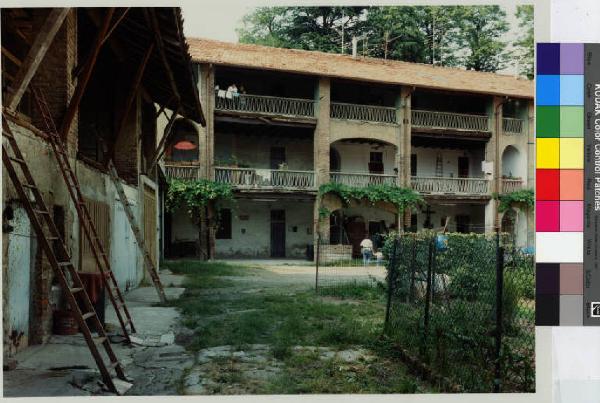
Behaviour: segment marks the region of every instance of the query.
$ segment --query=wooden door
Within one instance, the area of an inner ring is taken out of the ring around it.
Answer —
[[[468,178],[469,176],[469,158],[467,157],[458,157],[458,176],[461,178]]]
[[[285,257],[285,251],[286,241],[285,236],[286,232],[285,219],[285,210],[271,210],[271,257],[275,258],[281,257]]]
[[[286,162],[286,158],[285,147],[271,147],[270,152],[270,168],[273,169],[279,169],[279,165],[282,163]]]
[[[111,232],[110,209],[107,203],[97,201],[88,199],[83,199],[86,205],[90,214],[92,223],[93,223],[105,253],[110,257],[110,238]],[[80,250],[80,271],[88,273],[94,273],[98,272],[95,259],[88,240],[84,233],[83,229],[80,224],[79,232]]]
[[[154,189],[144,184],[144,204],[143,208],[144,238],[145,245],[154,263],[158,266],[157,255],[157,216],[156,197]]]

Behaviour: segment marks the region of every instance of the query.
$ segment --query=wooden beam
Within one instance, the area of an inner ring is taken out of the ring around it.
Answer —
[[[147,20],[152,27],[154,32],[155,43],[157,47],[167,78],[171,86],[172,92],[176,99],[177,104],[180,104],[181,100],[180,94],[179,94],[174,76],[167,59],[166,54],[164,47],[164,43],[160,32],[160,28],[156,14],[154,9],[144,8],[144,12]]]
[[[172,114],[163,133],[163,135],[155,151],[149,167],[148,172],[151,172],[164,152],[164,148],[171,136],[173,126],[177,116],[180,109],[180,104]]]
[[[108,152],[107,158],[112,160],[116,143],[122,132],[125,126],[129,113],[134,102],[143,77],[143,75],[149,59],[154,49],[154,45],[152,42],[144,54],[131,83],[128,95],[125,101],[115,135]]]
[[[1,46],[1,53],[3,54],[11,61],[16,65],[20,67],[22,65],[22,61],[16,56],[9,50],[3,46]]]
[[[7,104],[9,109],[13,110],[16,109],[22,98],[22,97],[45,56],[56,34],[60,28],[69,11],[69,8],[53,8],[50,12],[35,39],[15,78],[14,86],[15,90],[13,94],[9,94]]]
[[[62,138],[65,139],[78,109],[82,98],[85,91],[102,45],[102,42],[105,37],[109,27],[112,16],[114,12],[114,8],[109,8],[107,11],[102,25],[97,33],[91,48],[87,63],[82,72],[79,78],[73,95],[61,124],[59,131]]]
[[[130,9],[130,7],[127,7],[117,19],[104,38],[102,42],[103,45],[109,38],[113,32],[119,24],[124,18]]]

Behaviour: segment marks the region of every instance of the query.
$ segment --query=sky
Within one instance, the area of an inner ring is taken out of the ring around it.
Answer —
[[[455,0],[450,2],[442,0],[419,0],[408,1],[398,0],[385,2],[374,0],[369,1],[341,0],[336,1],[328,0],[314,1],[266,0],[207,0],[200,2],[193,0],[180,0],[184,18],[184,29],[186,37],[196,37],[214,39],[229,42],[238,42],[236,28],[240,26],[242,17],[257,7],[283,5],[289,6],[298,5],[390,5],[456,4],[465,5],[474,3],[467,0]],[[523,4],[523,0],[479,0],[476,4],[497,4],[505,9],[510,28],[502,40],[510,44],[519,34],[518,22],[514,15],[516,10],[516,4]],[[512,66],[500,72],[506,74],[516,74]]]

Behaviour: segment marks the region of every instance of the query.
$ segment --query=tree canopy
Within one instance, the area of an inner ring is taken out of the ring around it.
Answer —
[[[507,49],[507,41],[502,37],[509,29],[506,12],[498,6],[416,6],[356,7],[259,7],[244,17],[237,31],[240,42],[279,47],[348,54],[352,53],[352,37],[359,37],[358,53],[366,56],[446,66],[452,66],[481,71],[499,71],[512,62],[520,73],[529,77],[533,69],[533,6],[519,6],[516,15],[522,35],[512,44],[514,48],[512,55]]]

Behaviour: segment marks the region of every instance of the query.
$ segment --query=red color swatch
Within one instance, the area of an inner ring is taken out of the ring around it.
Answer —
[[[538,169],[536,179],[536,194],[537,200],[560,200],[560,170],[556,169]]]

